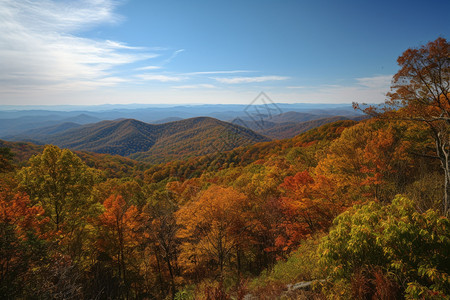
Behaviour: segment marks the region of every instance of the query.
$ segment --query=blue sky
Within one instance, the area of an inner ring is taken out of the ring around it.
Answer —
[[[60,0],[0,0],[0,105],[120,104],[133,103],[165,104],[194,103],[249,103],[263,90],[276,102],[293,103],[303,102],[322,103],[381,102],[389,88],[390,80],[397,70],[396,59],[407,48],[421,45],[440,36],[449,38],[450,24],[446,15],[450,9],[450,0],[411,1],[333,1],[310,0],[172,1],[129,0],[125,1],[99,0],[64,1]]]

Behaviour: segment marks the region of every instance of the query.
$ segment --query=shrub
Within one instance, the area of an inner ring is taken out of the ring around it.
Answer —
[[[394,294],[397,285],[407,298],[432,298],[441,299],[450,293],[449,263],[450,239],[450,224],[448,218],[441,216],[434,210],[429,210],[424,213],[419,213],[415,209],[412,201],[402,196],[397,196],[390,205],[383,206],[374,202],[361,206],[356,206],[337,217],[334,221],[334,226],[328,236],[324,237],[319,247],[320,260],[326,267],[332,282],[345,281],[350,287],[352,281],[368,281],[366,290],[361,294],[374,296],[389,290]],[[353,290],[353,298],[357,291]]]

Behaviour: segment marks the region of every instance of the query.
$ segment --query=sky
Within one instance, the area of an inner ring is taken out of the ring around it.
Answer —
[[[248,104],[263,90],[275,103],[349,103],[353,102],[378,103],[384,101],[392,77],[398,70],[396,60],[407,48],[420,46],[439,37],[449,38],[450,24],[447,14],[450,9],[450,0],[407,1],[315,0],[198,0],[164,0],[159,1],[145,0],[0,0],[0,105],[86,105],[138,103],[147,104]]]

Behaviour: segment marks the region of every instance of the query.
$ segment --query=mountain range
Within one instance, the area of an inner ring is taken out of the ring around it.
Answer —
[[[290,138],[316,127],[341,120],[355,120],[357,121],[367,117],[366,116],[354,115],[332,115],[323,113],[316,114],[291,111],[272,116],[266,116],[258,119],[256,118],[248,119],[250,118],[237,118],[232,121],[232,123],[246,127],[272,139],[283,139]]]
[[[207,154],[218,151],[227,151],[237,147],[270,140],[270,139],[247,128],[208,117],[199,117],[160,124],[151,124],[132,119],[126,119],[110,121],[103,121],[92,124],[82,125],[67,122],[57,125],[31,130],[23,134],[10,139],[27,141],[39,144],[54,144],[60,147],[76,150],[81,150],[99,153],[117,154],[123,156],[128,156],[143,161],[155,163],[174,159]]]
[[[204,116],[230,122],[237,118],[247,121],[264,118],[269,119],[274,117],[273,111],[279,114],[287,113],[282,118],[286,122],[294,121],[288,117],[291,112],[315,115],[314,119],[339,115],[351,117],[362,115],[347,104],[309,104],[305,103],[293,104],[272,103],[261,105],[255,104],[249,105],[142,105],[107,105],[86,107],[82,106],[38,106],[34,107],[0,106],[0,139],[21,134],[28,130],[46,127],[68,122],[82,125],[106,120],[133,119],[148,123],[157,124],[184,119]]]
[[[291,138],[310,129],[339,120],[360,119],[360,115],[351,110],[346,106],[327,108],[320,106],[314,106],[304,111],[290,111],[272,115],[270,110],[263,107],[251,106],[256,111],[236,111],[242,106],[224,105],[199,105],[196,112],[190,106],[173,108],[172,115],[168,115],[168,110],[164,107],[158,107],[138,109],[122,109],[103,111],[70,111],[62,112],[45,110],[11,111],[9,115],[4,111],[0,111],[0,133],[0,137],[9,141],[23,141],[38,144],[52,144],[73,150],[87,151],[125,156],[138,160],[155,163],[229,150],[239,147],[271,140]],[[205,112],[206,116],[188,118],[184,117]],[[112,120],[103,120],[105,116],[117,117],[122,116],[123,118]],[[140,116],[141,119],[127,118],[131,116]],[[212,115],[220,116],[222,120],[210,116]],[[142,121],[142,119],[152,119],[148,122]]]

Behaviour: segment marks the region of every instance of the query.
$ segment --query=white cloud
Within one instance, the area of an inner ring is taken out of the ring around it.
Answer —
[[[12,91],[21,89],[50,91],[67,88],[77,90],[90,89],[100,86],[110,86],[127,80],[114,75],[114,68],[158,56],[153,53],[145,53],[143,48],[130,46],[117,41],[105,40],[94,40],[76,35],[79,31],[99,24],[119,22],[120,17],[113,12],[117,2],[110,0],[80,1],[20,0],[1,0],[0,5],[0,18],[2,22],[2,29],[0,33],[0,91]]]
[[[305,86],[288,86],[285,88],[292,89],[303,89],[307,87]]]
[[[115,41],[106,40],[105,43],[111,47],[111,48],[120,49],[138,50],[143,50],[146,48],[140,47],[135,47],[129,46],[125,44]]]
[[[243,70],[232,70],[230,71],[206,71],[196,72],[184,73],[187,75],[204,75],[221,74],[227,74],[244,73],[248,73],[253,72],[255,71]]]
[[[142,80],[146,81],[150,81],[169,82],[173,82],[180,81],[184,79],[183,77],[176,76],[172,76],[157,74],[139,74],[141,75],[136,75],[136,77]]]
[[[192,85],[188,85],[174,86],[171,88],[180,89],[211,89],[216,88],[216,86],[209,84],[194,84]]]
[[[289,77],[279,76],[256,76],[254,77],[243,77],[223,78],[213,78],[216,80],[221,83],[230,84],[251,83],[257,83],[269,81],[278,81],[285,80],[289,79]]]
[[[185,49],[181,49],[174,51],[171,56],[162,62],[162,65],[164,65],[169,63],[179,54],[185,51]]]
[[[379,76],[356,78],[357,82],[362,86],[370,88],[380,88],[389,87],[391,83],[393,76],[394,75],[379,75]]]
[[[159,66],[155,66],[151,65],[151,66],[140,67],[135,69],[136,70],[152,70],[161,69],[161,67]]]
[[[340,85],[332,84],[325,84],[314,86],[305,86],[301,89],[287,89],[283,91],[279,89],[273,92],[277,101],[286,102],[305,102],[328,103],[349,103],[354,102],[377,103],[381,103],[385,101],[387,92],[389,91],[392,77],[392,75],[377,75],[373,76],[360,78],[355,78],[353,84]]]

